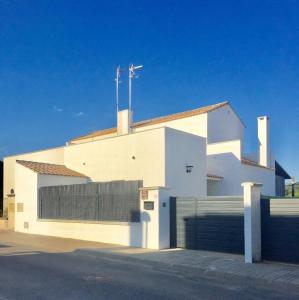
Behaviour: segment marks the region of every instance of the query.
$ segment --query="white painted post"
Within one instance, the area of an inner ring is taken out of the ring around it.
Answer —
[[[262,184],[258,183],[250,182],[244,182],[242,184],[244,191],[244,229],[245,251],[245,263],[250,263],[257,262],[261,261],[261,219],[260,202],[261,190]]]
[[[164,249],[170,247],[170,219],[169,198],[168,189],[163,187],[144,187],[140,189],[140,201],[142,236],[142,247],[152,249]]]

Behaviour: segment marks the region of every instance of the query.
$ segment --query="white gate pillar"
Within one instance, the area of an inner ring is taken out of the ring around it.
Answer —
[[[142,247],[152,249],[164,249],[170,247],[170,223],[169,190],[164,187],[144,187],[140,189],[140,205],[141,217],[142,243]]]
[[[261,211],[260,206],[261,190],[262,184],[258,183],[250,182],[244,182],[242,184],[244,191],[244,229],[245,251],[245,263],[250,263],[257,262],[261,261]]]

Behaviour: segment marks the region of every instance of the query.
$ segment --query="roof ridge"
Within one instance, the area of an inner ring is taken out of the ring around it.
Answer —
[[[136,122],[137,123],[132,123],[134,128],[143,126],[150,125],[149,123],[153,123],[155,122],[159,123],[165,121],[166,118],[167,120],[166,121],[170,121],[181,118],[185,118],[186,117],[209,112],[224,106],[230,104],[230,102],[226,100],[221,102],[205,106],[200,107],[193,109],[185,111],[167,115],[166,116],[154,117],[154,118]],[[85,135],[80,136],[76,138],[71,139],[71,141],[74,141],[83,139],[88,138],[92,138],[96,136],[103,135],[107,132],[107,134],[109,133],[113,133],[117,131],[117,127],[107,128],[109,129],[98,130]]]
[[[213,110],[221,107],[225,105],[229,104],[229,101],[225,101],[218,103],[192,109],[186,111],[180,112],[175,113],[164,116],[156,117],[142,121],[137,121],[139,122],[134,123],[134,125],[137,125],[149,122],[156,120],[162,119],[170,117],[180,116],[180,115],[196,113],[200,111],[205,110],[203,113],[212,111]]]

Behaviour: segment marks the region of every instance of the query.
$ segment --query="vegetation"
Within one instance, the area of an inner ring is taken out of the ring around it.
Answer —
[[[289,184],[285,186],[285,195],[288,197],[292,197],[292,186],[293,185]],[[294,186],[295,192],[295,197],[299,197],[299,182],[298,182],[297,183],[296,182]]]

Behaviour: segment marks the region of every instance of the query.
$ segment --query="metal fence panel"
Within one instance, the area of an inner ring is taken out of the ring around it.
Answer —
[[[38,210],[38,217],[41,219],[74,220],[107,221],[140,222],[139,188],[142,187],[142,181],[116,181],[114,182],[106,182],[59,186],[43,187],[39,189]]]
[[[244,206],[242,197],[218,197],[196,198],[188,198],[185,197],[181,198],[171,199],[171,247],[177,247],[223,252],[240,253],[244,253]],[[177,215],[174,218],[173,214]]]
[[[262,198],[261,203],[262,245],[262,255],[263,259],[285,262],[299,263],[299,198]]]

